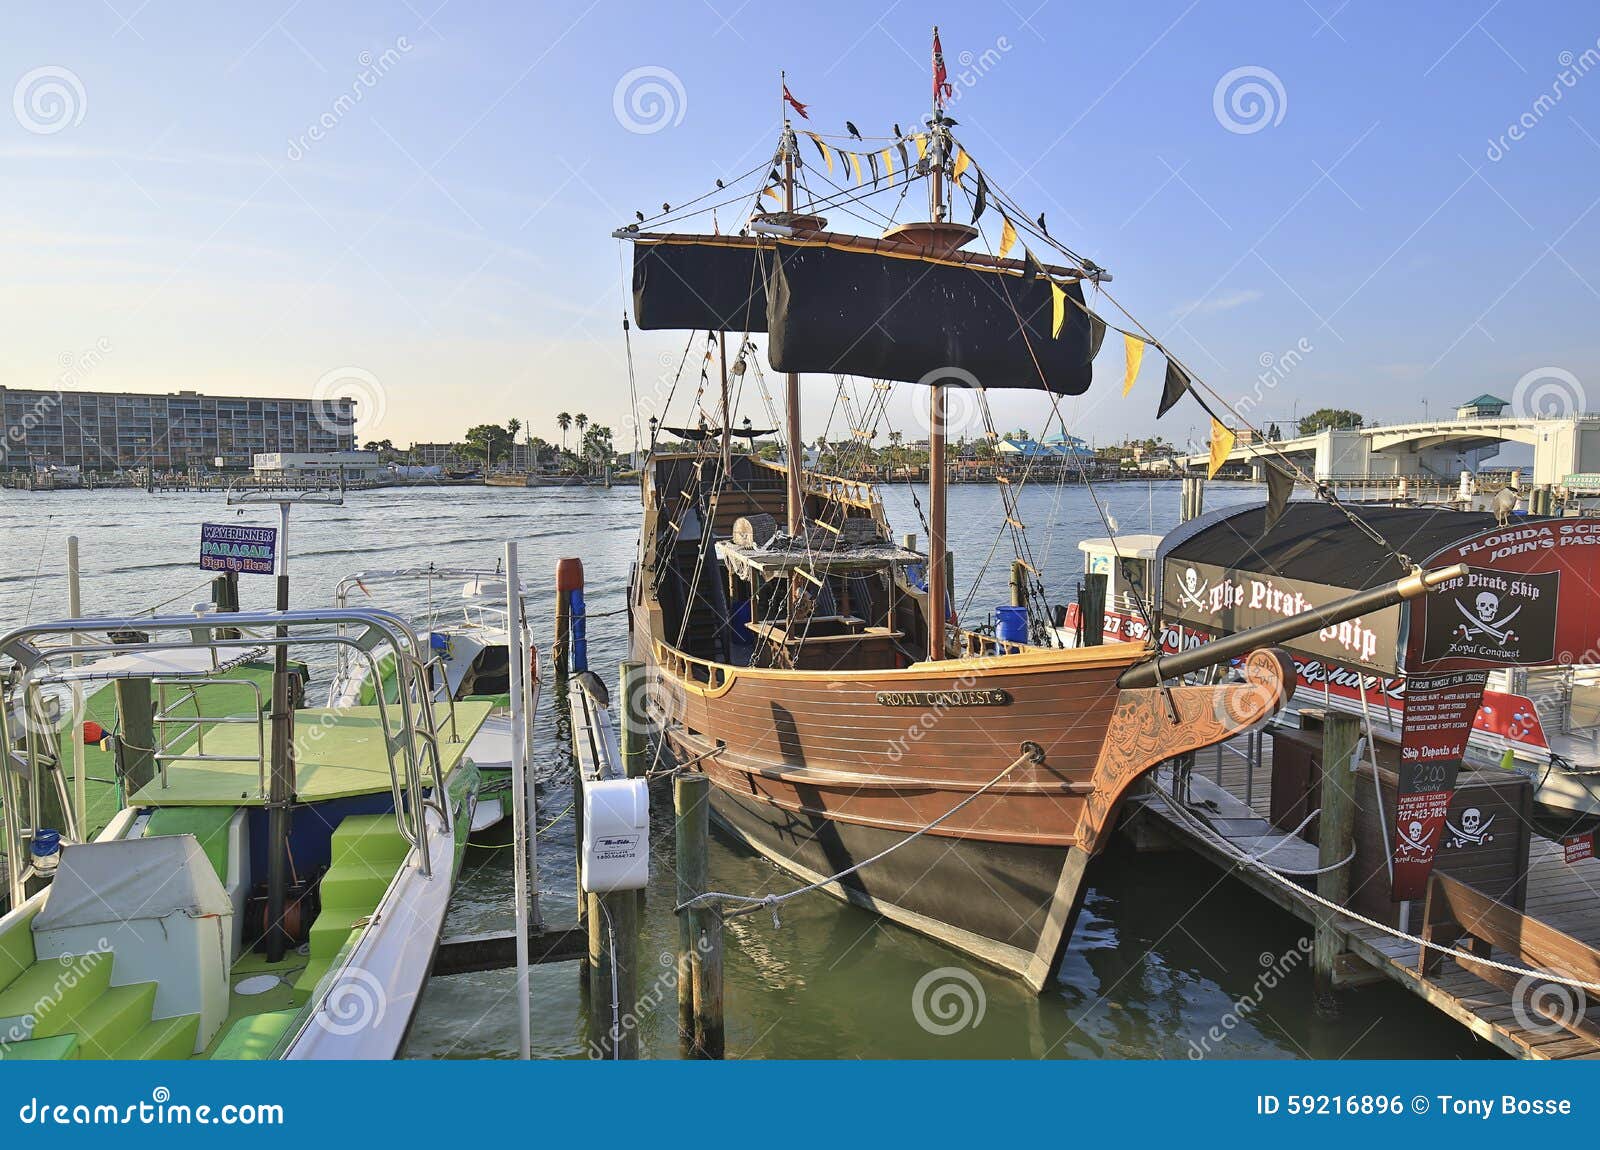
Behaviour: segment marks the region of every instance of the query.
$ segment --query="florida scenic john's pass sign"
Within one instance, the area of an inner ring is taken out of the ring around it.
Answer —
[[[255,574],[274,574],[277,533],[276,527],[203,523],[201,527],[200,567],[204,570]]]

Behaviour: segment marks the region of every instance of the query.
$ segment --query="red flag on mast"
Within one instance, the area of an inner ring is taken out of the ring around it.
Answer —
[[[795,111],[801,118],[810,119],[807,110],[807,105],[802,104],[794,98],[788,89],[786,83],[783,86],[783,98]]]
[[[933,36],[933,94],[936,107],[943,109],[945,100],[953,93],[952,85],[947,82],[947,73],[938,30],[935,26]]]

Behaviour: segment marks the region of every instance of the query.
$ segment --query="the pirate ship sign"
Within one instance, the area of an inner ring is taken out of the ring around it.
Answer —
[[[1544,664],[1553,660],[1561,572],[1514,573],[1482,568],[1470,568],[1466,577],[1442,586],[1429,610],[1423,645],[1423,661],[1430,664],[1447,659],[1484,660],[1497,665]]]

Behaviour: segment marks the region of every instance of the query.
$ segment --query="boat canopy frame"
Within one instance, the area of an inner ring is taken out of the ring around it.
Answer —
[[[11,706],[0,704],[0,809],[11,813],[4,823],[6,877],[13,905],[21,905],[33,869],[23,850],[37,820],[41,760],[36,725],[28,716],[43,713],[33,705],[43,686],[77,682],[72,668],[55,666],[70,659],[198,649],[214,651],[275,649],[293,644],[330,646],[360,655],[377,676],[379,653],[392,652],[401,682],[408,685],[393,704],[380,695],[377,706],[398,830],[417,853],[423,877],[432,877],[426,848],[426,811],[433,808],[446,829],[452,825],[434,711],[426,683],[424,652],[416,632],[403,618],[386,610],[345,608],[302,611],[241,612],[178,616],[108,616],[48,621],[27,625],[0,636],[0,656],[13,662],[5,684],[6,695],[21,699],[28,754],[13,752]],[[151,671],[131,667],[102,675],[105,680],[167,678]],[[29,779],[30,817],[23,820],[19,775]],[[430,796],[421,781],[431,767],[434,786]],[[398,725],[391,721],[391,705],[398,708]],[[407,812],[407,791],[414,798]]]

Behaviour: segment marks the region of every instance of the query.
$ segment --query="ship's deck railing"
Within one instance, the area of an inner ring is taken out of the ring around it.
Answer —
[[[734,669],[727,665],[687,654],[659,640],[655,644],[655,653],[658,665],[668,674],[685,681],[691,681],[713,690],[720,690],[730,682],[734,675]]]
[[[1032,644],[1002,639],[994,635],[957,628],[953,634],[961,657],[975,657],[1014,654],[1039,649]]]

